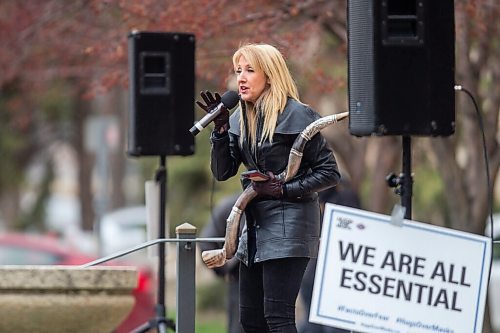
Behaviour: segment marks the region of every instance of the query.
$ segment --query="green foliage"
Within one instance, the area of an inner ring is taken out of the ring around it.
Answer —
[[[224,322],[217,318],[209,317],[212,319],[207,319],[203,321],[198,321],[195,325],[195,331],[197,332],[210,333],[218,333],[225,332],[226,330],[226,326]]]
[[[67,129],[67,121],[71,108],[68,85],[61,81],[51,81],[46,84],[44,90],[39,90],[26,94],[23,87],[14,80],[0,91],[0,153],[2,157],[0,161],[0,193],[22,193],[22,191],[12,191],[12,189],[19,188],[28,185],[25,179],[27,171],[36,156],[46,154],[45,150],[56,140],[63,138]],[[44,230],[45,204],[50,194],[50,185],[54,175],[53,167],[51,161],[46,161],[44,178],[35,189],[30,189],[33,196],[33,204],[23,210],[18,218],[12,217],[11,225],[18,229],[33,229]]]
[[[237,175],[226,181],[220,183],[214,179],[210,170],[210,142],[209,138],[211,131],[210,127],[200,133],[196,138],[195,154],[188,156],[168,156],[166,160],[167,168],[167,191],[166,195],[167,213],[167,218],[169,222],[169,236],[175,235],[175,228],[181,224],[187,222],[198,228],[198,233],[207,222],[212,208],[224,197],[241,191],[241,186]],[[153,180],[160,162],[158,157],[143,157],[133,162],[139,164],[140,176],[144,181]],[[144,197],[144,193],[138,197]]]
[[[413,196],[412,209],[414,217],[413,219],[438,225],[449,225],[445,194],[445,187],[442,178],[436,170],[430,168],[428,164],[419,164],[415,170],[414,175]]]
[[[219,333],[227,331],[226,325],[225,312],[221,311],[213,312],[215,311],[197,311],[196,315],[195,328],[195,332],[208,333]],[[167,318],[175,320],[176,316],[176,312],[169,309],[168,311]]]
[[[0,189],[7,189],[13,186],[17,186],[22,180],[22,175],[21,171],[15,163],[16,158],[15,157],[16,153],[24,144],[24,140],[22,136],[15,135],[14,131],[8,128],[8,122],[4,122],[1,116],[0,119],[0,152],[3,156],[0,160]]]
[[[70,111],[72,106],[71,99],[70,88],[67,83],[57,81],[52,84],[47,86],[45,90],[39,93],[35,96],[35,102],[40,110],[42,111],[43,116],[47,122],[53,122],[58,123],[62,121],[66,121],[70,119],[71,113]]]
[[[226,282],[222,279],[218,278],[212,283],[197,287],[197,308],[199,311],[216,310],[225,310],[226,295],[227,291],[227,286]]]
[[[26,138],[19,129],[19,122],[17,122],[15,117],[19,110],[20,106],[19,96],[16,93],[16,88],[14,83],[0,92],[0,153],[2,157],[0,160],[0,191],[3,189],[8,189],[14,186],[18,186],[22,179],[22,170],[17,163],[19,152],[25,149],[27,143]]]
[[[167,204],[169,212],[170,222],[170,234],[173,235],[175,227],[180,224],[187,222],[197,227],[199,232],[208,220],[210,212],[214,205],[222,198],[226,196],[237,192],[241,192],[241,188],[239,182],[239,177],[236,175],[227,181],[221,182],[216,181],[213,177],[210,170],[210,144],[209,137],[211,132],[211,128],[207,128],[196,137],[196,147],[195,154],[190,156],[180,157],[175,156],[168,159],[168,183]]]
[[[30,210],[22,214],[19,221],[15,227],[21,230],[25,230],[29,229],[41,232],[46,231],[45,216],[46,218],[46,204],[50,196],[50,186],[54,178],[54,170],[51,161],[48,161],[44,167],[44,174],[42,180],[35,190],[36,194],[35,202]]]

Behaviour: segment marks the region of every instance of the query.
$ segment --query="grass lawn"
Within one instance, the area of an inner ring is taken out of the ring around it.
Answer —
[[[207,311],[199,312],[198,310],[195,325],[195,329],[196,333],[222,333],[227,332],[226,323],[227,322],[225,313],[221,312]]]
[[[226,322],[227,322],[225,313],[221,311],[201,311],[197,310],[196,314],[195,327],[195,333],[225,333],[227,329],[226,326]],[[175,312],[169,311],[168,318],[175,320],[176,317]]]

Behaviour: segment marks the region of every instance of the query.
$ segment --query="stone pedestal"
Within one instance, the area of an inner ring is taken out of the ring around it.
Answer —
[[[134,298],[132,292],[137,284],[137,271],[135,267],[110,267],[103,266],[88,268],[83,268],[72,266],[0,266],[0,332],[56,333],[60,332],[85,333],[110,333],[124,320],[134,305]]]

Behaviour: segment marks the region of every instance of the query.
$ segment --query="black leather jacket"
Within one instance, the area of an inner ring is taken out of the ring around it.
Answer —
[[[317,133],[305,146],[300,167],[295,177],[284,185],[284,198],[277,199],[256,198],[248,204],[245,211],[247,222],[247,231],[242,234],[236,256],[246,264],[284,257],[317,257],[320,231],[320,213],[317,192],[337,184],[340,178],[335,158],[322,135]],[[246,137],[240,145],[239,108],[230,116],[230,133],[219,137],[213,133],[211,139],[212,143],[211,158],[211,170],[217,180],[226,180],[236,174],[242,162],[248,170],[256,169],[264,172],[271,171],[276,175],[285,170],[292,145],[299,134],[311,123],[321,117],[309,107],[289,98],[284,111],[279,115],[272,144],[268,141],[258,145],[256,151],[252,152]],[[249,180],[242,179],[243,188],[249,185]]]

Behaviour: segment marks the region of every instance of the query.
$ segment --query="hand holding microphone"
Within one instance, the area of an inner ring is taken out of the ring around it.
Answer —
[[[189,130],[193,135],[197,135],[202,130],[213,120],[215,126],[214,130],[218,133],[223,133],[229,129],[229,110],[235,107],[239,100],[239,97],[237,93],[233,91],[228,91],[223,94],[222,97],[217,93],[213,95],[210,91],[200,92],[200,94],[205,104],[199,101],[195,101],[197,105],[208,113]]]
[[[197,105],[203,109],[208,114],[212,113],[212,111],[216,111],[217,106],[222,103],[219,114],[213,118],[214,126],[215,124],[214,131],[220,133],[229,130],[229,111],[226,107],[221,101],[222,99],[220,95],[216,92],[214,97],[210,91],[200,92],[200,94],[205,103],[205,105],[198,101],[196,101]],[[220,130],[223,129],[223,131]]]

